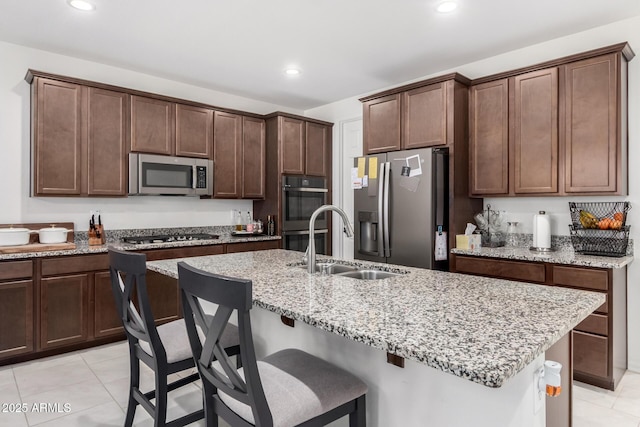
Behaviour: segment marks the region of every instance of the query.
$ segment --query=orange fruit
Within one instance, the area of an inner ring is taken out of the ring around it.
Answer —
[[[622,222],[623,220],[623,213],[619,212],[616,212],[613,216],[614,220]]]

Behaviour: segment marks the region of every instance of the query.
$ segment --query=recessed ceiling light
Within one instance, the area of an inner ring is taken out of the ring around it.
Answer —
[[[289,67],[284,70],[285,74],[289,76],[296,76],[300,74],[301,74],[301,70],[295,67]]]
[[[91,11],[95,9],[95,6],[91,3],[87,1],[83,0],[69,0],[68,3],[70,6],[76,9],[84,11]]]
[[[456,9],[457,7],[457,3],[453,1],[446,1],[441,3],[437,6],[436,10],[441,13],[449,13]]]

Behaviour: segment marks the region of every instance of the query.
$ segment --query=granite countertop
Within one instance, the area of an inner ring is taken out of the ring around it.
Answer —
[[[540,252],[532,251],[527,247],[501,247],[493,248],[483,247],[475,250],[457,249],[452,249],[451,253],[463,255],[467,255],[492,258],[498,258],[529,261],[582,266],[604,268],[622,268],[633,261],[633,256],[629,255],[621,257],[614,257],[583,255],[576,253],[571,249],[565,249],[552,252]]]
[[[53,251],[31,252],[8,254],[0,254],[0,261],[5,260],[10,260],[45,257],[93,254],[106,253],[110,247],[122,250],[137,250],[160,249],[195,246],[221,245],[222,244],[276,240],[281,240],[280,236],[257,235],[255,236],[233,236],[227,231],[215,230],[219,236],[218,239],[187,241],[176,241],[163,243],[143,244],[131,244],[123,243],[120,239],[108,241],[105,245],[89,246],[87,239],[76,239],[76,249]],[[174,234],[170,232],[140,232],[140,230],[135,230],[129,235]]]
[[[333,275],[308,274],[304,268],[300,268],[301,254],[293,251],[271,250],[189,258],[183,259],[191,265],[210,272],[253,280],[253,305],[325,330],[489,387],[500,387],[579,323],[605,301],[604,294],[561,288],[384,264],[341,261],[336,262],[407,273],[392,278],[380,280],[361,280]],[[176,278],[178,259],[148,262],[148,269]]]

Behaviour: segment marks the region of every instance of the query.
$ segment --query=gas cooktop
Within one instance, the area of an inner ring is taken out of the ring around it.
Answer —
[[[125,243],[134,244],[144,244],[159,243],[183,241],[209,240],[214,239],[218,239],[219,235],[205,234],[179,234],[177,235],[161,235],[139,236],[122,237],[122,241]]]

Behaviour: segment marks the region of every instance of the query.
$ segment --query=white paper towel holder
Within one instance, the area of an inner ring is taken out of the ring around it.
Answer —
[[[531,252],[532,251],[542,253],[554,252],[557,250],[552,247],[547,248],[545,247],[538,247],[532,246],[529,248]],[[545,211],[540,211],[539,213],[543,215],[545,214]]]

